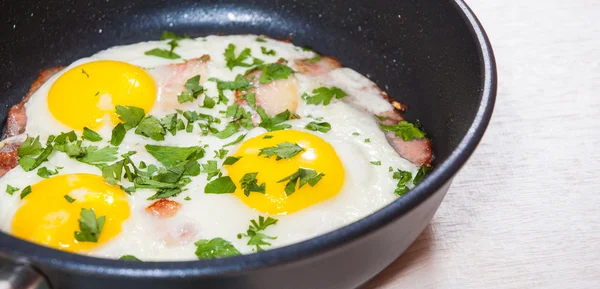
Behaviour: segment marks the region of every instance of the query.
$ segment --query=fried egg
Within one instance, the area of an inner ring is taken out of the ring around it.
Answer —
[[[114,160],[100,164],[90,164],[55,149],[38,168],[28,171],[19,165],[0,178],[0,189],[18,189],[11,193],[0,193],[0,229],[19,238],[61,250],[92,256],[116,259],[124,255],[132,255],[144,261],[195,260],[202,240],[222,238],[242,254],[289,245],[332,231],[367,216],[398,198],[394,193],[399,181],[394,175],[398,170],[416,175],[419,167],[400,156],[389,143],[375,115],[393,109],[370,80],[348,68],[338,68],[324,76],[318,70],[306,74],[295,60],[318,59],[319,55],[288,43],[253,35],[238,36],[211,36],[194,39],[177,39],[178,46],[169,54],[169,40],[145,42],[110,48],[74,62],[42,85],[26,104],[27,121],[25,135],[39,138],[41,145],[50,144],[57,135],[73,130],[80,140],[85,128],[97,133],[99,139],[85,138],[80,145],[114,148]],[[180,147],[201,147],[205,154],[197,160],[198,166],[185,167],[183,190],[156,202],[157,189],[140,186],[133,193],[129,190],[136,182],[125,177],[117,182],[107,181],[106,167],[124,159],[130,160],[139,171],[150,172],[152,168],[164,168],[167,161],[180,164],[188,159],[174,161],[174,152],[159,156],[148,150],[148,145]],[[149,137],[152,131],[138,132],[139,127],[126,129],[118,147],[111,143],[115,125],[126,122],[115,112],[118,107],[138,107],[166,127],[168,115],[177,114],[173,128],[177,134],[165,132],[161,139]],[[254,87],[243,94],[230,89],[219,89],[217,80],[231,82],[258,63],[284,63],[294,71],[286,79],[280,78],[263,84],[268,76],[257,74],[248,80]],[[82,228],[82,210],[93,210],[96,219],[91,223],[102,227],[97,242],[79,242],[75,236]],[[321,87],[336,87],[358,101],[345,101],[334,94],[327,105],[310,103],[306,96]],[[261,216],[278,220],[259,232],[268,236],[259,246],[249,241],[248,228]],[[292,116],[284,121],[285,129],[275,129],[261,124],[262,117],[256,112],[259,105],[271,117],[288,108]],[[238,117],[226,116],[234,103],[250,114],[246,120],[254,124],[249,127],[240,126]],[[230,180],[234,188],[222,187],[227,193],[206,193],[206,187],[217,179]],[[239,66],[227,67],[232,43],[234,56],[246,49],[251,56]],[[197,118],[212,119],[209,127],[202,127],[203,121],[186,125],[184,111],[195,111]],[[285,143],[296,146],[282,155],[265,153],[266,148],[276,148]],[[309,129],[312,124],[326,122],[330,130]],[[148,54],[152,49],[162,49],[167,58]],[[37,171],[42,166],[57,174],[46,176]],[[227,130],[232,122],[239,126],[235,132],[218,134]],[[23,189],[28,187],[32,190],[21,199]],[[190,101],[180,102],[181,97],[187,97]]]

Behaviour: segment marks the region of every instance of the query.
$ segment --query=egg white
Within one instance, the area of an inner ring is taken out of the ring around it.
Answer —
[[[326,133],[307,131],[320,137],[333,146],[342,162],[346,174],[343,187],[335,197],[289,215],[273,216],[279,219],[278,225],[269,227],[266,233],[277,237],[267,249],[296,243],[342,227],[368,215],[397,199],[393,192],[397,181],[392,179],[388,167],[417,173],[418,168],[398,155],[388,143],[372,114],[350,103],[334,100],[329,106],[308,105],[301,101],[296,113],[303,118],[287,122],[295,129],[305,131],[304,126],[317,118],[330,123],[333,129]],[[155,191],[139,189],[128,197],[132,215],[124,222],[122,232],[110,241],[87,254],[100,257],[115,258],[128,254],[144,260],[196,260],[194,242],[200,239],[223,238],[231,242],[241,253],[251,253],[254,247],[246,245],[247,239],[238,240],[235,235],[245,232],[251,220],[262,214],[248,207],[233,195],[203,194],[207,175],[202,173],[186,186],[187,190],[172,199],[183,205],[174,217],[158,221],[146,213],[145,208],[153,202],[146,200]],[[252,55],[270,63],[282,57],[288,60],[293,69],[293,60],[313,57],[314,53],[303,50],[288,43],[265,38],[265,43],[255,41],[257,35],[239,36],[214,36],[180,41],[176,51],[185,60],[209,54],[211,58],[208,68],[209,76],[232,81],[236,75],[244,72],[246,68],[236,67],[231,71],[226,68],[223,53],[229,42],[237,46],[236,53],[247,47],[251,49]],[[337,86],[354,96],[359,104],[372,112],[381,112],[391,109],[390,104],[383,100],[370,80],[350,69],[337,69],[328,79],[297,75],[300,93],[325,85]],[[136,151],[132,158],[135,163],[160,164],[143,149],[145,144],[184,146],[206,145],[206,154],[199,163],[214,159],[214,152],[246,132],[239,132],[225,140],[210,136],[201,136],[197,125],[193,133],[178,132],[176,136],[168,134],[163,142],[154,141],[129,131],[119,149],[121,153]],[[77,60],[63,71],[88,62],[99,60],[114,60],[126,62],[149,69],[163,65],[182,62],[144,55],[145,51],[158,47],[168,49],[167,41],[151,41],[107,49],[87,58]],[[40,136],[43,141],[50,135],[72,130],[53,118],[48,110],[47,97],[50,87],[62,73],[58,73],[50,79],[34,94],[26,105],[28,118],[26,133],[31,136]],[[80,173],[102,174],[97,168],[70,159],[64,153],[55,153],[42,165],[51,169],[57,166],[63,167],[59,174]],[[13,215],[22,203],[17,192],[12,196],[0,192],[0,229],[9,233]],[[8,185],[23,188],[41,181],[35,171],[25,172],[18,166],[0,179],[0,191]],[[225,110],[226,105],[218,105],[211,109],[197,108],[203,102],[201,98],[183,108],[221,117],[218,111]],[[93,144],[102,147],[108,145],[112,127],[106,126],[98,131],[104,140]],[[172,237],[190,229],[194,229],[189,240],[178,242]],[[207,81],[204,86],[209,96],[217,96],[216,84]],[[158,116],[173,112],[156,106],[149,113]],[[248,132],[246,139],[267,132],[262,128],[256,128]],[[261,54],[260,46],[276,50],[276,57]],[[226,148],[232,156],[238,148],[238,144]],[[381,166],[372,165],[370,161],[381,161]],[[230,92],[225,92],[232,103],[233,98]],[[218,128],[225,127],[226,120]],[[183,200],[189,196],[192,200]]]

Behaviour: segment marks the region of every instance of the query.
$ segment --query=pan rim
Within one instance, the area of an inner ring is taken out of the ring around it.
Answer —
[[[129,262],[78,255],[49,248],[22,240],[0,231],[1,255],[25,263],[47,266],[77,274],[94,275],[121,276],[131,278],[180,278],[184,276],[195,276],[199,277],[224,276],[242,271],[248,271],[310,258],[326,251],[335,250],[346,244],[383,227],[414,209],[450,181],[470,157],[482,138],[491,118],[496,97],[497,81],[496,65],[490,42],[483,28],[477,18],[463,0],[449,0],[465,20],[478,47],[479,58],[482,66],[481,100],[473,121],[457,147],[444,162],[440,163],[430,176],[413,189],[409,193],[366,217],[331,232],[297,243],[257,253],[226,258],[210,260],[151,262]]]

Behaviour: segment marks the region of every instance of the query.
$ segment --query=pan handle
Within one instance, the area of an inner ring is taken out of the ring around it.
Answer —
[[[29,265],[16,263],[0,258],[0,289],[51,289],[43,275]]]

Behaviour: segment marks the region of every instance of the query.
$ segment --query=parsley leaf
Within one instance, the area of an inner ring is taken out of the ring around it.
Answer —
[[[222,159],[226,156],[229,151],[224,149],[214,150],[215,156],[213,157],[217,158]]]
[[[331,130],[331,125],[327,122],[316,122],[312,121],[306,125],[305,128],[309,130],[315,131],[319,131],[325,133]]]
[[[175,40],[190,39],[190,37],[189,36],[185,34],[182,36],[180,36],[173,32],[169,31],[163,31],[161,35],[160,40]]]
[[[235,50],[236,46],[233,44],[229,44],[224,53],[225,58],[226,62],[226,66],[232,71],[233,67],[239,66],[244,67],[249,67],[253,65],[249,63],[243,62],[247,59],[251,57],[251,52],[250,48],[247,48],[243,49],[241,53],[236,57],[235,54]]]
[[[335,87],[320,87],[312,91],[313,96],[306,94],[301,97],[306,100],[308,104],[312,104],[316,105],[318,104],[329,105],[331,101],[335,96],[336,99],[340,99],[348,95],[344,91],[339,88]]]
[[[317,54],[312,58],[304,60],[306,62],[314,64],[315,63],[319,61],[319,60],[323,57],[319,54],[314,53]]]
[[[292,127],[288,124],[282,124],[291,118],[291,112],[287,109],[271,118],[266,113],[262,107],[258,106],[256,110],[261,118],[261,122],[259,126],[264,128],[268,131],[272,131],[283,130]]]
[[[235,79],[234,81],[223,81],[216,78],[210,78],[207,80],[212,81],[217,83],[217,89],[220,90],[244,91],[253,88],[251,84],[243,75],[239,74],[238,74]]]
[[[405,171],[398,169],[397,171],[393,173],[393,179],[399,180],[398,181],[397,186],[394,192],[395,194],[399,196],[403,196],[405,193],[409,191],[409,189],[406,184],[412,179],[412,173],[407,171]]]
[[[370,138],[365,138],[367,139],[364,139],[365,144],[366,143],[370,143],[371,142]]]
[[[224,176],[216,179],[212,181],[206,185],[204,193],[207,194],[226,194],[235,192],[236,188],[237,188],[234,183],[229,176]]]
[[[206,164],[202,164],[201,167],[202,167],[201,172],[203,173],[207,173],[207,180],[210,180],[221,173],[221,172],[217,166],[217,162],[213,160],[208,160]]]
[[[370,163],[374,165],[379,166],[381,165],[381,161],[371,161]]]
[[[238,234],[238,239],[241,239],[242,237],[246,237],[250,238],[247,244],[256,246],[256,251],[263,251],[262,246],[266,245],[268,246],[272,245],[265,240],[273,240],[277,238],[265,234],[261,232],[267,229],[269,226],[277,224],[278,219],[267,217],[259,216],[258,221],[254,220],[251,220],[251,223],[245,234]]]
[[[256,40],[256,42],[264,42],[262,43],[266,42],[266,40],[260,37],[257,37]]]
[[[413,124],[404,120],[399,122],[395,125],[389,125],[379,124],[383,131],[394,131],[396,136],[401,137],[405,141],[409,141],[415,139],[420,139],[426,137],[425,133],[418,128]]]
[[[223,130],[219,132],[214,134],[214,136],[218,138],[223,139],[227,138],[238,132],[239,128],[239,126],[238,124],[234,122],[231,122],[227,124],[227,125]]]
[[[204,148],[197,146],[187,147],[167,146],[151,145],[149,144],[145,146],[146,151],[149,153],[162,164],[167,167],[171,167],[191,159],[197,160],[203,157],[205,153]]]
[[[252,172],[254,173],[246,173],[240,180],[240,185],[243,190],[244,190],[244,195],[249,196],[251,192],[257,192],[263,194],[264,194],[266,189],[266,185],[264,182],[260,185],[257,184],[258,181],[257,181],[256,177],[258,173],[256,172]]]
[[[194,243],[197,247],[195,254],[200,259],[213,259],[232,256],[241,255],[241,253],[229,242],[221,238],[214,238],[210,240],[203,239],[198,241]]]
[[[197,75],[193,77],[188,79],[185,84],[184,87],[187,91],[182,92],[178,97],[178,103],[182,103],[190,101],[190,102],[198,98],[198,96],[204,92],[204,88],[199,84],[200,80],[200,75]]]
[[[124,255],[120,257],[119,260],[128,261],[134,261],[141,262],[141,260],[136,257],[132,255]]]
[[[293,144],[287,141],[276,145],[272,147],[262,148],[259,151],[259,156],[264,155],[268,158],[274,155],[276,156],[276,160],[289,159],[305,150],[297,144]]]
[[[241,157],[228,156],[225,160],[224,159],[223,165],[232,165],[236,163]]]
[[[154,140],[159,141],[164,140],[164,136],[166,135],[166,130],[161,124],[159,120],[154,116],[148,115],[141,120],[136,128],[135,133],[141,135],[148,137]]]
[[[287,79],[294,71],[289,67],[283,64],[275,63],[271,63],[273,64],[269,64],[258,66],[262,71],[259,81],[262,84],[270,83],[270,82],[281,79]]]
[[[39,140],[39,136],[35,138],[30,137],[28,136],[21,146],[18,148],[17,153],[19,157],[22,157],[30,155],[36,155],[40,154],[43,150],[43,148]]]
[[[102,137],[96,132],[92,130],[87,127],[85,127],[84,126],[83,131],[82,139],[87,140],[93,142],[101,141],[102,139]]]
[[[65,195],[63,196],[67,202],[72,203],[76,201],[77,200],[73,198],[68,195]]]
[[[46,161],[49,156],[53,151],[53,146],[49,144],[48,144],[46,148],[35,158],[29,157],[30,156],[21,157],[18,161],[19,165],[23,168],[24,171],[30,171],[36,168],[40,165],[45,161]]]
[[[159,57],[167,59],[177,59],[181,58],[181,56],[173,52],[174,48],[172,44],[171,45],[171,49],[169,50],[157,48],[152,49],[145,52],[143,53],[146,55]]]
[[[137,126],[143,118],[145,114],[144,110],[140,108],[133,106],[129,106],[125,107],[118,104],[115,108],[120,120],[123,121],[124,128],[127,130]]]
[[[96,219],[96,215],[93,209],[87,210],[89,209],[82,208],[80,215],[79,221],[79,225],[80,231],[76,231],[74,234],[76,240],[80,242],[90,242],[97,243],[103,228],[105,221],[105,216],[102,216]]]
[[[419,168],[419,169],[413,180],[413,184],[415,185],[421,182],[422,180],[425,176],[431,169],[431,167],[424,165]]]
[[[96,165],[96,164],[109,162],[117,160],[118,148],[116,147],[107,146],[100,149],[96,146],[89,146],[85,148],[85,155],[81,157],[77,158],[78,161],[92,165]]]
[[[276,51],[272,49],[270,50],[269,51],[266,47],[262,46],[261,47],[261,52],[265,55],[269,55],[274,56],[276,55]]]
[[[296,191],[296,186],[299,181],[298,190],[303,186],[308,183],[313,188],[321,179],[325,175],[322,173],[318,173],[314,170],[301,168],[294,173],[278,181],[278,183],[286,181],[290,181],[286,184],[285,191],[286,195],[288,196],[292,194]]]
[[[126,134],[126,130],[124,125],[122,124],[124,123],[119,123],[113,128],[110,143],[111,144],[115,146],[119,146],[122,142]]]
[[[22,191],[20,195],[20,199],[24,199],[25,197],[31,193],[32,193],[32,189],[31,186],[26,186],[28,187],[25,187]]]
[[[59,167],[55,168],[55,170],[54,171],[50,170],[49,169],[45,167],[38,168],[37,175],[43,178],[47,178],[53,175],[59,174],[58,173],[58,171]]]
[[[246,134],[242,134],[239,136],[233,141],[222,146],[225,147],[229,146],[234,145],[242,141],[246,136]]]
[[[6,192],[7,193],[10,195],[11,195],[15,194],[13,193],[20,190],[19,188],[11,186],[12,185],[7,185]]]

